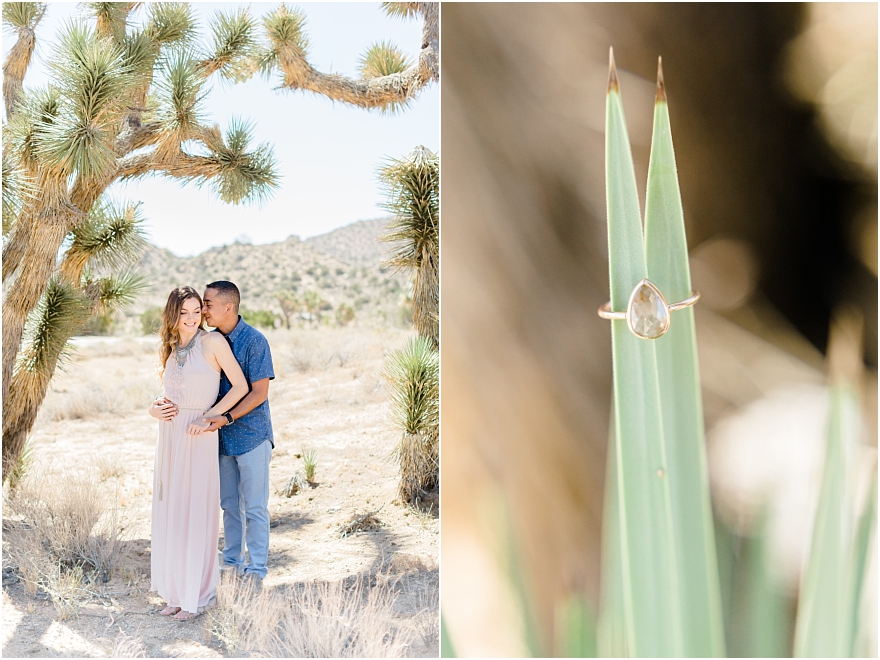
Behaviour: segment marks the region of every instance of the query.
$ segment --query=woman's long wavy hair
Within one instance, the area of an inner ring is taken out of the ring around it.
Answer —
[[[203,304],[199,293],[193,288],[189,286],[182,286],[174,289],[170,293],[162,313],[159,354],[160,359],[159,372],[160,378],[163,376],[167,360],[179,342],[178,326],[180,319],[180,312],[185,301],[192,298],[198,299],[200,308]]]

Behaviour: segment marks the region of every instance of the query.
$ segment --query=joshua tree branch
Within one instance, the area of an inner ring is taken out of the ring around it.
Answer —
[[[422,45],[417,64],[402,72],[374,78],[357,80],[338,74],[329,74],[318,71],[309,63],[303,50],[295,44],[276,44],[279,65],[284,75],[282,88],[306,90],[335,100],[365,108],[384,108],[397,104],[404,104],[415,96],[420,90],[431,82],[439,81],[439,3],[415,3],[424,20]]]
[[[157,143],[162,138],[162,129],[159,122],[149,122],[141,125],[139,115],[134,113],[128,117],[136,121],[129,121],[124,131],[118,137],[116,143],[116,152],[118,156],[124,156],[137,149]]]
[[[3,90],[7,120],[11,117],[13,109],[23,88],[23,80],[32,58],[36,42],[34,29],[30,27],[20,27],[18,31],[18,39],[10,51],[3,66]]]
[[[154,152],[149,153],[133,155],[120,160],[117,172],[117,177],[122,180],[140,177],[150,174],[164,174],[174,178],[194,180],[212,178],[220,172],[220,166],[217,161],[209,157],[188,155],[182,153],[174,159],[164,161],[157,158]]]

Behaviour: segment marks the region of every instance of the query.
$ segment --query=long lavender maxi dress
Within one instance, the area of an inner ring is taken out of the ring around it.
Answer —
[[[154,473],[152,513],[151,591],[155,591],[172,606],[193,613],[202,612],[214,598],[219,575],[218,552],[220,508],[219,499],[218,432],[192,436],[185,434],[189,424],[201,418],[216,401],[219,389],[220,375],[207,361],[202,352],[201,340],[205,332],[200,330],[183,366],[179,367],[174,353],[168,358],[163,379],[165,396],[179,406],[179,412],[172,420],[160,422]]]

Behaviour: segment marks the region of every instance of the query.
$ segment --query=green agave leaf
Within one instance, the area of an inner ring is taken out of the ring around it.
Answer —
[[[523,639],[528,650],[528,655],[535,658],[546,657],[547,653],[543,648],[540,631],[536,620],[526,574],[511,514],[506,508],[502,522],[503,526],[502,531],[506,553],[505,566],[508,579],[516,595],[517,606],[521,617],[523,628]]]
[[[680,596],[684,656],[719,657],[725,656],[721,602],[705,446],[705,437],[693,307],[673,312],[668,332],[652,342],[655,346],[667,463],[667,478],[670,490],[672,531],[676,541],[677,589]],[[645,210],[645,238],[648,276],[670,303],[683,300],[692,295],[683,211],[676,168],[662,69],[658,67],[658,82]]]
[[[677,561],[668,473],[669,469],[661,403],[656,352],[653,342],[636,338],[629,330],[624,319],[612,322],[612,347],[614,378],[614,403],[615,453],[619,518],[622,595],[627,648],[632,655],[655,657],[683,655],[682,618],[679,589],[683,581]],[[633,164],[613,57],[606,108],[606,174],[611,300],[613,310],[625,310],[632,290],[648,274]]]
[[[599,657],[628,657],[623,596],[623,582],[620,537],[620,518],[618,496],[615,430],[612,422],[609,435],[609,447],[604,498],[604,507],[602,525],[602,548],[600,604],[597,626],[597,648]]]
[[[446,625],[446,621],[441,614],[441,619],[440,623],[441,627],[441,651],[440,656],[443,658],[453,658],[457,657],[456,654],[455,649],[450,636]]]
[[[860,615],[860,606],[866,573],[869,543],[876,527],[877,509],[877,487],[878,473],[875,465],[871,487],[858,526],[853,552],[852,575],[851,583],[853,588],[852,603],[853,621],[852,625],[854,631],[851,649],[849,656],[854,657],[860,655],[859,642],[864,636],[863,628],[870,630],[873,626],[871,621],[862,621]]]
[[[595,612],[583,595],[570,595],[559,603],[556,612],[556,635],[557,655],[563,657],[573,657],[577,658],[596,657],[596,623]]]
[[[852,555],[854,531],[854,507],[848,481],[860,430],[860,411],[859,398],[855,388],[848,382],[838,382],[831,385],[831,403],[824,468],[809,557],[801,586],[795,637],[795,656],[800,657],[849,657],[853,646],[854,626],[852,570]]]
[[[728,614],[730,620],[729,651],[732,657],[791,657],[791,641],[794,620],[790,601],[767,570],[768,561],[767,556],[768,535],[766,522],[759,525],[757,535],[753,537],[728,536],[728,543],[736,543],[736,560],[732,568],[730,610]]]

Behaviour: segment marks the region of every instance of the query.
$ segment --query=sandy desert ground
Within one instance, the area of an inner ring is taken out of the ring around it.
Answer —
[[[409,334],[403,330],[351,328],[269,330],[277,378],[269,388],[276,444],[271,466],[270,512],[272,517],[269,568],[263,592],[281,594],[318,582],[349,585],[359,577],[368,585],[393,585],[393,615],[386,625],[408,643],[401,647],[404,655],[425,657],[438,656],[438,515],[435,507],[416,509],[396,502],[397,468],[389,457],[398,436],[389,419],[388,388],[381,374],[384,356],[403,345]],[[211,620],[206,614],[190,622],[177,622],[157,615],[163,601],[149,591],[150,549],[150,509],[157,422],[145,412],[151,399],[159,392],[154,338],[89,338],[81,340],[65,372],[55,376],[33,435],[34,455],[31,470],[54,474],[90,472],[114,496],[125,523],[123,552],[109,581],[92,583],[77,615],[63,619],[45,592],[29,595],[16,567],[10,563],[7,507],[4,511],[2,651],[4,657],[105,657],[123,653],[153,657],[220,657],[234,653],[210,632]],[[281,493],[289,479],[303,466],[302,449],[317,450],[316,485],[287,498]],[[378,521],[374,528],[342,537],[340,528],[355,517],[373,511]]]

